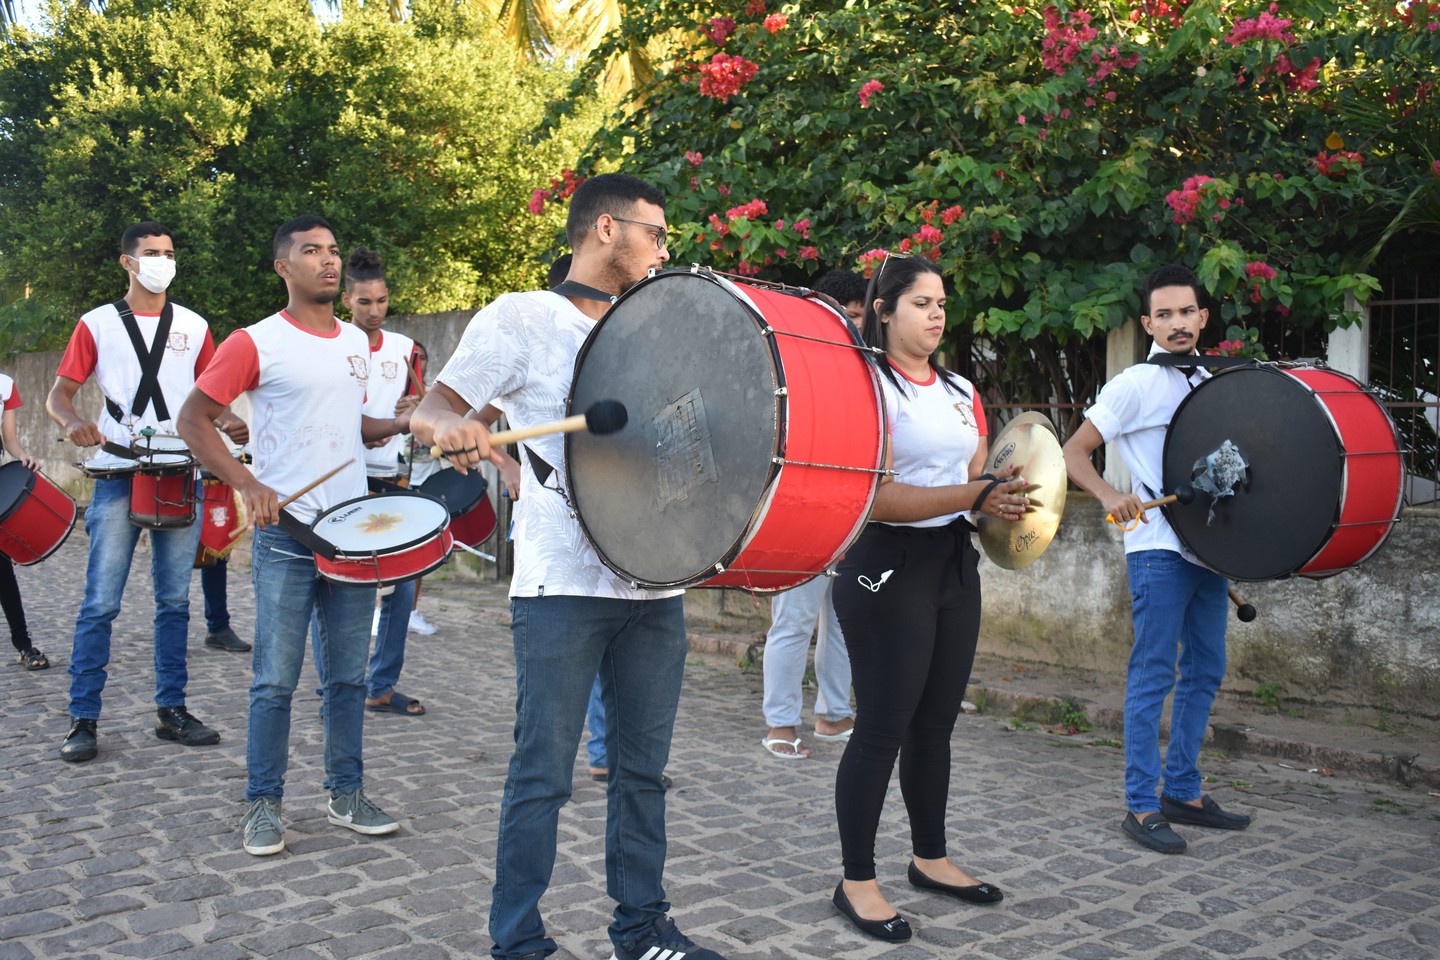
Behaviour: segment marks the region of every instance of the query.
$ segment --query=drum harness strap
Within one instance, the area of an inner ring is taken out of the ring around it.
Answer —
[[[171,419],[158,379],[159,368],[163,359],[173,318],[173,309],[168,297],[163,307],[151,346],[146,347],[131,309],[123,298],[111,304],[119,314],[140,365],[140,379],[131,406],[132,416],[141,417],[147,407],[153,405],[157,419],[162,422]],[[117,423],[123,422],[124,410],[108,395],[105,399],[106,410]]]

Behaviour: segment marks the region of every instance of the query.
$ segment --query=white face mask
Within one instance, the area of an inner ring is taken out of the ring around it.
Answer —
[[[149,256],[145,257],[131,257],[139,266],[136,276],[141,285],[152,293],[162,293],[167,289],[175,275],[176,266],[174,260],[163,256]]]

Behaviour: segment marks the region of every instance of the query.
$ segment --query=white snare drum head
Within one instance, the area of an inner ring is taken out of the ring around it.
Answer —
[[[184,453],[188,454],[188,448],[185,442],[180,436],[156,434],[148,437],[142,436],[135,437],[131,447],[137,451],[158,453],[164,451]]]
[[[446,526],[450,517],[444,504],[427,497],[405,494],[378,494],[337,506],[318,517],[313,526],[313,531],[340,551],[350,553],[382,552],[415,543],[434,535]]]
[[[177,467],[186,467],[193,463],[192,458],[186,453],[156,453],[146,456],[140,463],[141,469],[154,468]]]
[[[79,465],[81,470],[88,476],[94,478],[101,478],[114,475],[123,476],[136,472],[140,465],[138,461],[118,458],[107,454],[99,457],[89,459]]]

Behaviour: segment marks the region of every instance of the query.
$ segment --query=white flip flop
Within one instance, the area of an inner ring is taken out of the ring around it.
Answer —
[[[765,749],[774,756],[784,760],[801,760],[808,759],[808,755],[799,752],[801,745],[801,738],[797,737],[793,741],[780,738],[773,738],[765,737],[761,742]],[[789,753],[781,752],[774,748],[778,745],[787,745],[797,752]]]

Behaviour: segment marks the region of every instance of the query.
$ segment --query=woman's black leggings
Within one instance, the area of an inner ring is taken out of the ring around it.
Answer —
[[[858,881],[875,879],[875,839],[887,789],[898,754],[901,790],[910,820],[914,856],[934,860],[946,856],[945,821],[950,775],[950,740],[963,700],[978,641],[981,601],[977,553],[970,541],[970,526],[960,519],[945,528],[916,528],[870,523],[839,566],[833,601],[850,656],[857,709],[855,727],[837,771],[836,805],[845,879]]]
[[[7,556],[0,554],[0,605],[10,630],[12,642],[17,652],[29,649],[32,644],[29,634],[24,610],[12,560]]]

